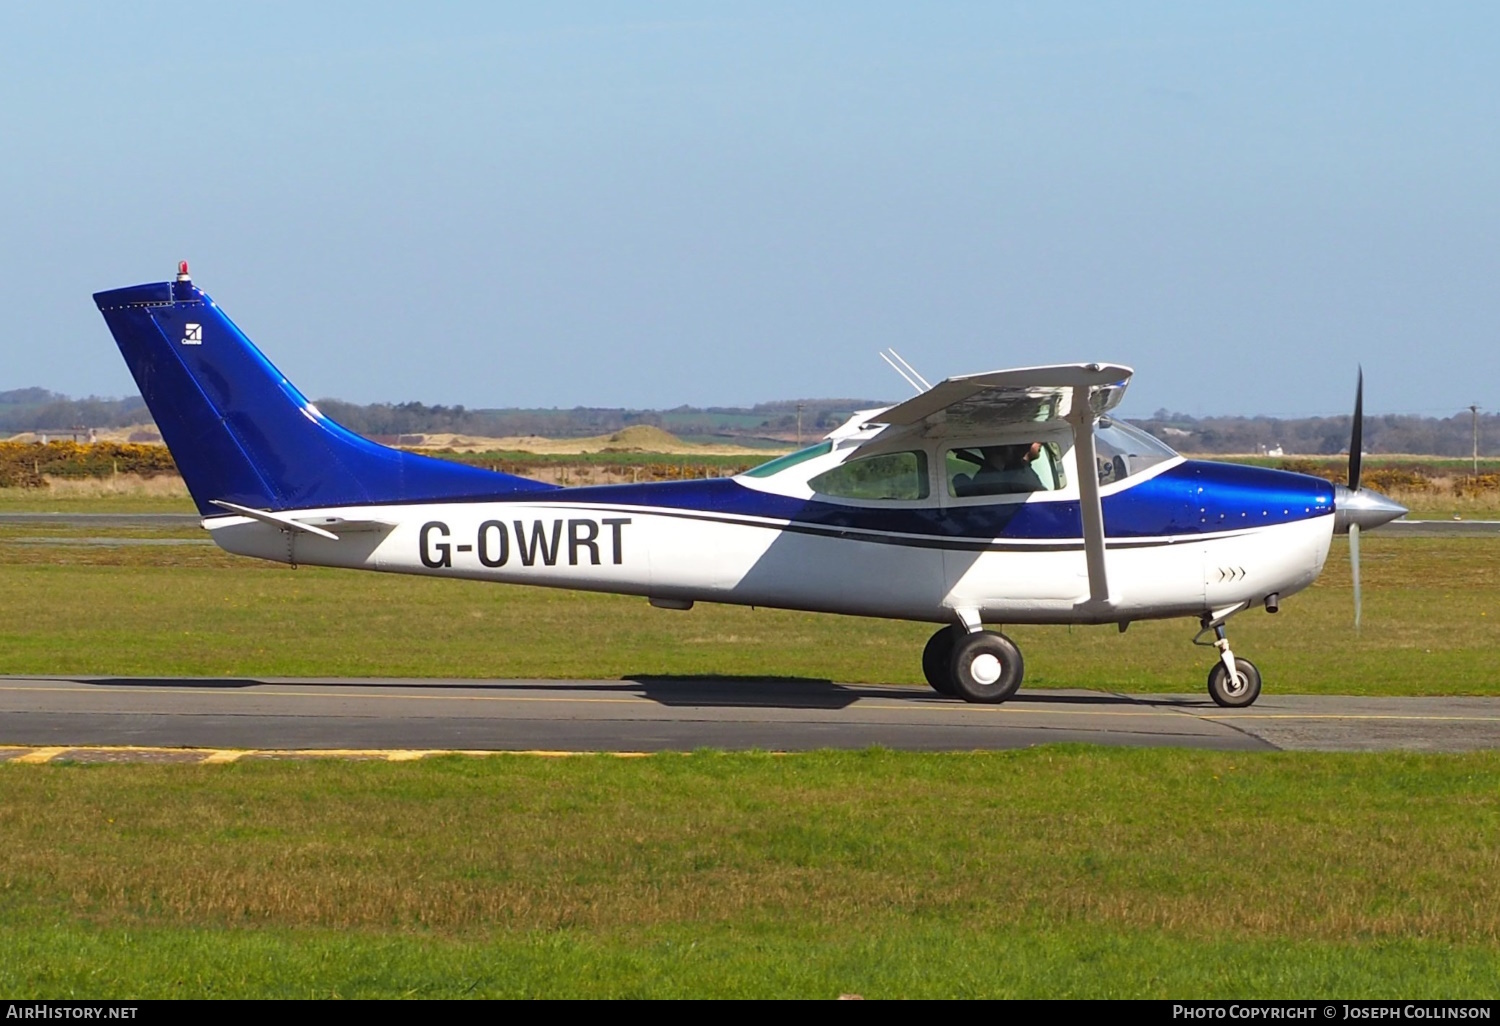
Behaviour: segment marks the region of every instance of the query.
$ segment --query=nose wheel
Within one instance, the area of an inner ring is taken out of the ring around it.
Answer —
[[[1229,708],[1243,708],[1253,704],[1261,693],[1262,680],[1258,668],[1249,660],[1235,656],[1230,648],[1223,620],[1214,621],[1205,615],[1199,636],[1212,630],[1215,636],[1212,646],[1218,649],[1220,657],[1208,673],[1207,689],[1212,700],[1219,706]]]
[[[983,630],[970,632],[956,625],[944,628],[933,635],[923,652],[923,671],[928,683],[941,694],[959,697],[969,702],[992,704],[1002,702],[1013,696],[1020,687],[1024,674],[1024,660],[1018,647],[1006,636],[997,632]]]
[[[1256,666],[1248,660],[1235,657],[1235,673],[1232,679],[1224,662],[1216,663],[1209,672],[1207,680],[1208,691],[1213,701],[1221,707],[1236,708],[1250,706],[1258,697],[1261,690],[1261,676]]]

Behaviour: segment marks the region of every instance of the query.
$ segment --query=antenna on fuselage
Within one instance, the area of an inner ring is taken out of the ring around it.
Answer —
[[[930,390],[931,384],[892,348],[879,352],[880,357],[913,388],[919,393]]]

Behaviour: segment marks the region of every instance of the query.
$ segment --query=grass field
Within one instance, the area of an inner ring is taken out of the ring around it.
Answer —
[[[1252,754],[1054,747],[1015,752],[941,755],[885,752],[431,760],[417,763],[254,761],[227,765],[0,765],[0,992],[11,997],[592,996],[1495,997],[1500,988],[1500,754]],[[675,614],[627,598],[273,565],[220,554],[196,527],[157,529],[0,526],[0,644],[8,672],[50,674],[587,676],[714,674],[916,683],[924,625],[710,606]],[[1236,648],[1261,664],[1270,693],[1499,694],[1500,539],[1396,539],[1374,532],[1364,540],[1365,630],[1351,629],[1347,548],[1338,540],[1322,580],[1274,615],[1245,614],[1231,622]],[[1173,621],[1130,628],[1017,628],[1032,686],[1197,692],[1210,659],[1188,643],[1195,624]],[[100,500],[80,497],[72,511],[100,511]]]
[[[0,526],[0,601],[10,613],[0,625],[6,672],[148,675],[558,677],[613,678],[673,674],[803,677],[873,683],[920,683],[919,656],[929,625],[705,605],[685,613],[654,609],[636,598],[280,565],[227,556],[208,544],[85,544],[102,529]],[[1311,590],[1286,600],[1279,616],[1247,612],[1230,623],[1236,650],[1258,663],[1271,693],[1500,694],[1494,658],[1500,640],[1500,538],[1396,539],[1373,532],[1364,541],[1365,625],[1354,631],[1345,542],[1336,539],[1325,574]],[[1114,628],[1018,627],[1010,630],[1027,655],[1027,686],[1099,688],[1128,691],[1199,691],[1211,660],[1208,650],[1190,646],[1194,621],[1135,623],[1123,637]],[[107,529],[109,537],[134,542],[207,540],[192,526],[168,530]]]
[[[415,763],[260,762],[227,766],[0,766],[0,991],[12,996],[838,996],[1287,996],[1494,997],[1500,974],[1500,755],[1310,755],[1053,748],[985,754],[823,753],[795,756],[699,754],[638,759],[444,759]]]

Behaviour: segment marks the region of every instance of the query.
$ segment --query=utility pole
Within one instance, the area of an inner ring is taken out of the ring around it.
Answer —
[[[1471,410],[1473,447],[1472,451],[1473,465],[1473,473],[1476,478],[1478,477],[1478,420],[1477,415],[1479,407],[1477,404],[1473,404],[1468,408]]]
[[[802,420],[802,416],[804,408],[804,404],[799,402],[796,407],[797,415],[797,446],[800,451],[803,445]]]

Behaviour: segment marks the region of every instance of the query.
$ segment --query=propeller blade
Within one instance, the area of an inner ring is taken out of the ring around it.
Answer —
[[[1358,524],[1351,524],[1349,531],[1349,550],[1354,602],[1354,625],[1357,631],[1361,624],[1362,603],[1360,565],[1360,529]]]
[[[1363,380],[1362,365],[1359,370],[1355,404],[1351,432],[1351,439],[1349,452],[1348,487],[1351,492],[1359,489],[1362,465],[1362,442],[1363,426],[1362,403]]]

